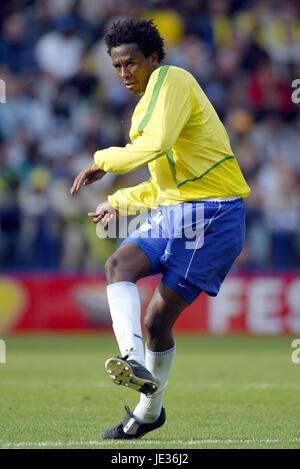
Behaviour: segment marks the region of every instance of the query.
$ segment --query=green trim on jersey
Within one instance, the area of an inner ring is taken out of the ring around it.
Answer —
[[[147,111],[138,128],[138,132],[143,132],[144,129],[148,123],[151,117],[156,103],[158,98],[159,93],[166,75],[170,66],[169,65],[165,65],[160,68],[160,69],[158,77],[154,87],[150,102]]]
[[[192,179],[189,179],[185,180],[176,186],[179,187],[189,182],[191,182],[202,179],[205,175],[216,167],[220,164],[227,160],[236,158],[234,157],[236,156],[230,156],[226,157],[216,163],[209,168],[199,176]]]
[[[176,177],[176,169],[174,160],[173,151],[174,150],[171,150],[166,154],[170,168],[172,175],[173,178],[177,186]]]

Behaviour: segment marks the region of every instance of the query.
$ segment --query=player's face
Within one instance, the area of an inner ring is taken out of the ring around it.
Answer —
[[[150,76],[156,67],[158,62],[158,55],[156,52],[147,58],[145,57],[143,52],[139,49],[137,44],[133,43],[125,44],[112,48],[110,52],[113,64],[119,77],[129,91],[136,95],[144,93]]]

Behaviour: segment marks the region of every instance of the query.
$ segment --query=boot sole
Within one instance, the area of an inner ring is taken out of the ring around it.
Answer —
[[[106,372],[110,378],[115,384],[124,386],[130,388],[147,395],[155,393],[157,391],[159,383],[157,381],[146,379],[141,378],[136,376],[130,364],[124,360],[117,358],[108,358],[105,363],[105,368]]]

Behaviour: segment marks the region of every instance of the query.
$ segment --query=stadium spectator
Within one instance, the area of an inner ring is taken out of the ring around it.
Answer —
[[[65,178],[70,180],[91,155],[95,144],[98,148],[126,143],[131,112],[136,102],[117,80],[110,65],[102,37],[114,18],[127,16],[149,17],[154,11],[158,22],[162,10],[172,12],[170,24],[173,41],[165,61],[191,70],[223,119],[233,143],[233,149],[243,168],[251,186],[255,188],[248,202],[248,256],[244,259],[256,268],[275,267],[277,262],[271,251],[273,233],[262,204],[260,179],[274,159],[286,162],[295,174],[294,191],[300,186],[300,130],[299,106],[291,101],[291,81],[300,77],[299,34],[299,3],[292,0],[280,4],[277,0],[259,1],[224,1],[200,2],[196,0],[145,2],[112,0],[33,1],[23,2],[9,0],[0,2],[0,77],[6,84],[6,104],[0,103],[0,132],[2,160],[0,177],[12,171],[20,181],[9,188],[7,184],[2,184],[0,197],[12,197],[20,211],[20,229],[15,228],[15,239],[22,236],[18,245],[26,243],[26,230],[22,229],[26,213],[21,210],[20,195],[29,182],[29,174],[37,166],[44,166],[51,175],[48,188],[40,188],[52,205],[51,190]],[[72,225],[71,217],[67,217],[60,229],[61,236],[70,231],[70,226],[77,230],[80,239],[78,261],[64,255],[65,243],[57,260],[58,267],[77,269],[84,264],[80,259],[95,253],[88,231],[82,230],[79,222]],[[115,188],[133,184],[145,179],[145,172],[138,171],[134,174],[121,176],[112,180]],[[14,267],[24,267],[24,255],[17,249],[14,256]],[[300,259],[286,254],[287,267],[300,267]],[[91,194],[105,198],[102,188],[91,188]],[[52,216],[59,221],[61,215],[55,203]],[[293,231],[293,247],[298,235]],[[27,252],[35,248],[29,242]],[[88,262],[84,268],[88,268],[94,263]],[[28,261],[27,268],[35,266]],[[34,250],[29,258],[34,259]],[[91,206],[83,205],[89,211]]]
[[[68,15],[64,15],[56,19],[54,24],[55,30],[48,33],[40,38],[36,45],[36,59],[40,68],[61,80],[71,79],[79,69],[84,48],[84,42],[76,35],[76,22],[72,16]]]
[[[24,73],[35,70],[35,61],[31,45],[26,36],[26,26],[25,21],[21,14],[15,13],[4,19],[2,27],[2,34],[0,37],[0,64],[6,64],[11,72],[18,74]]]

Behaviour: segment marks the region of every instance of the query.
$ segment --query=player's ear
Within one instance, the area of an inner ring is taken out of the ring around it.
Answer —
[[[158,54],[159,53],[155,52],[149,57],[150,61],[150,64],[154,66],[156,66],[158,62]]]

